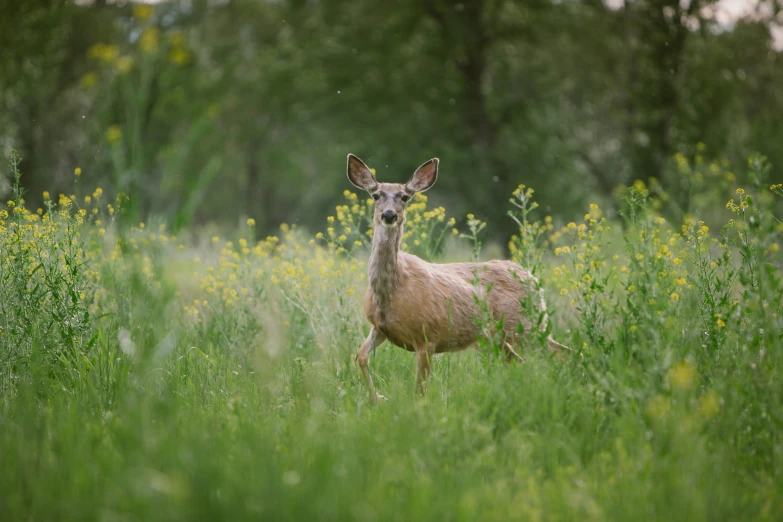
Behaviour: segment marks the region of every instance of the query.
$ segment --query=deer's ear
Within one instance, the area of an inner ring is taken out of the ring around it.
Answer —
[[[353,154],[348,154],[347,163],[347,176],[351,183],[358,188],[372,192],[376,189],[378,185],[370,169],[363,161]]]
[[[406,189],[412,192],[424,192],[433,186],[437,179],[439,160],[438,158],[433,158],[420,166],[415,172],[410,180],[406,183]]]

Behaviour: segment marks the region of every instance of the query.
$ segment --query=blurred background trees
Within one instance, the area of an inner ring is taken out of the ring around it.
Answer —
[[[693,187],[675,158],[692,158],[706,164],[719,157],[740,166],[753,151],[770,158],[773,179],[783,179],[783,17],[781,0],[611,0],[399,0],[384,2],[365,0],[189,0],[149,3],[100,1],[0,0],[0,143],[7,154],[14,147],[23,156],[27,197],[33,204],[44,190],[72,192],[75,167],[82,168],[78,183],[128,194],[132,219],[162,214],[176,227],[212,222],[229,227],[252,216],[263,234],[285,221],[311,225],[320,220],[348,186],[344,173],[345,155],[352,151],[376,168],[382,180],[404,181],[420,163],[433,156],[441,157],[441,177],[432,196],[458,214],[470,211],[490,222],[489,230],[504,237],[514,225],[505,215],[510,194],[520,182],[536,188],[542,211],[568,220],[584,200],[608,199],[615,187],[639,179],[668,191],[676,212],[688,212]],[[0,192],[7,191],[7,180],[0,179]]]

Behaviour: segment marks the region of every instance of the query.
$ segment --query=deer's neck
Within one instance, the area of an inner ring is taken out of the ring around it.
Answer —
[[[390,228],[381,225],[377,225],[374,232],[369,265],[369,283],[378,305],[382,307],[389,302],[391,296],[398,287],[404,275],[404,263],[400,255],[400,248],[402,240],[402,226]]]

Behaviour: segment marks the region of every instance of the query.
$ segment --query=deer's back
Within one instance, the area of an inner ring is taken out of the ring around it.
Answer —
[[[486,302],[495,320],[504,317],[504,328],[509,335],[515,335],[518,321],[528,330],[528,320],[523,316],[520,301],[525,298],[529,290],[530,274],[520,266],[510,261],[493,261],[482,263],[460,263],[434,264],[428,263],[413,255],[401,253],[399,262],[404,269],[398,285],[389,296],[376,296],[370,287],[365,298],[365,312],[369,321],[385,335],[393,344],[411,350],[426,343],[434,344],[436,353],[465,349],[475,342],[479,333],[475,318],[478,311],[474,297],[478,297]],[[475,284],[477,275],[481,281]]]

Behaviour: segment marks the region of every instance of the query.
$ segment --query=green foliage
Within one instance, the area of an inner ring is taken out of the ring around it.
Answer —
[[[101,190],[58,197],[38,213],[25,209],[17,158],[11,158],[17,192],[0,213],[0,417],[3,464],[0,470],[0,516],[3,520],[132,518],[162,520],[427,519],[668,520],[779,519],[783,516],[780,431],[783,426],[783,327],[781,225],[774,202],[783,196],[781,184],[736,190],[722,212],[726,224],[717,235],[698,219],[698,213],[719,214],[714,208],[697,209],[676,228],[658,213],[652,192],[641,182],[623,191],[623,227],[590,204],[583,219],[556,230],[549,219],[534,220],[532,191],[522,186],[512,199],[518,229],[509,246],[515,258],[530,263],[548,299],[552,336],[584,354],[558,361],[542,350],[524,350],[524,362],[508,365],[470,351],[435,358],[427,397],[419,398],[413,390],[413,356],[385,345],[376,351],[371,365],[381,392],[392,400],[372,407],[353,359],[367,329],[362,313],[369,206],[349,192],[317,238],[285,224],[278,235],[257,241],[252,218],[231,239],[195,237],[184,243],[160,223],[127,224],[116,217],[123,198],[107,203]],[[453,235],[445,250],[437,245],[451,227],[443,208],[428,210],[426,197],[411,202],[409,246],[440,255],[478,259],[482,220],[469,218],[470,246]],[[759,156],[750,160],[748,178],[764,179],[767,162]],[[493,319],[478,314],[477,319],[490,333]]]

